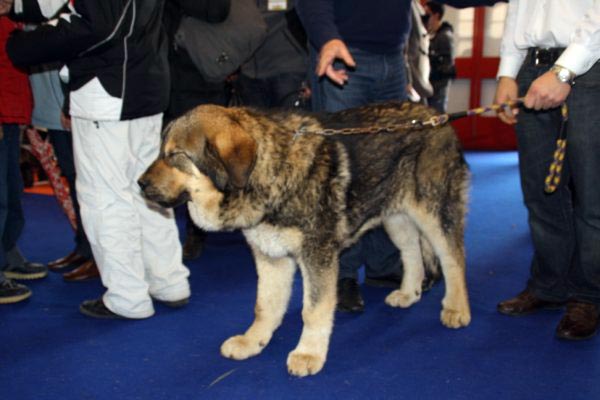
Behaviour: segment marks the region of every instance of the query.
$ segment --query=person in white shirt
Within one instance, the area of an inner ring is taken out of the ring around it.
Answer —
[[[566,303],[566,311],[556,329],[556,335],[562,339],[577,340],[590,338],[597,332],[599,323],[598,308],[600,301],[600,113],[598,107],[600,98],[600,0],[510,0],[503,38],[495,102],[498,104],[524,95],[524,107],[517,116],[517,110],[503,110],[497,114],[504,122],[516,125],[521,180],[525,203],[529,213],[529,222],[534,250],[529,281],[525,290],[515,297],[498,304],[498,312],[509,315],[523,315],[547,308],[562,308]],[[545,180],[551,164],[562,122],[561,106],[565,102],[568,108],[568,120],[566,127],[567,146],[561,181],[555,192],[549,194],[544,191]]]

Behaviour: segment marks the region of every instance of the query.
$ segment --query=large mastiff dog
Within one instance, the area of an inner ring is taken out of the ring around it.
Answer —
[[[231,337],[222,344],[221,352],[226,358],[243,359],[259,354],[280,324],[288,305],[296,266],[300,268],[303,280],[303,330],[298,346],[288,355],[287,366],[290,373],[299,376],[315,374],[323,368],[327,355],[335,308],[339,252],[354,242],[367,230],[382,224],[399,249],[405,270],[402,285],[387,296],[386,303],[394,307],[408,307],[420,299],[422,282],[425,274],[421,244],[432,250],[445,278],[446,292],[442,302],[441,321],[446,327],[457,328],[468,325],[471,319],[465,280],[465,258],[463,238],[469,173],[453,130],[450,126],[408,129],[400,127],[394,132],[322,135],[322,129],[358,128],[367,132],[378,126],[404,126],[412,119],[424,120],[432,115],[431,109],[406,103],[386,103],[328,114],[309,114],[211,106],[199,106],[165,128],[161,154],[140,179],[139,183],[147,198],[169,208],[187,201],[194,223],[206,230],[242,230],[253,252],[258,274],[258,287],[254,322],[244,334]]]

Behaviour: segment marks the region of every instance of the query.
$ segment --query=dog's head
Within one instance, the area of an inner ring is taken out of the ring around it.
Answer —
[[[222,193],[242,189],[246,186],[255,162],[257,143],[242,125],[241,120],[244,116],[242,109],[232,109],[211,105],[204,105],[198,107],[170,124],[164,129],[161,150],[159,156],[140,178],[138,182],[146,198],[156,202],[166,207],[173,207],[193,199],[195,202],[203,196],[214,196],[216,192]]]

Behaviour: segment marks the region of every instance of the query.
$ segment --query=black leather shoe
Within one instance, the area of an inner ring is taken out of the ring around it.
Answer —
[[[80,312],[85,315],[93,318],[104,319],[131,319],[117,314],[108,309],[104,304],[102,299],[100,297],[99,299],[87,300],[82,303],[79,308]]]
[[[38,263],[29,262],[25,262],[24,264],[19,266],[13,267],[6,267],[4,270],[4,274],[7,279],[27,280],[31,280],[40,279],[46,277],[48,273],[48,269],[45,265]]]
[[[62,271],[73,268],[77,267],[87,260],[89,259],[81,255],[75,251],[73,251],[66,256],[50,262],[47,265],[49,270],[55,272]]]
[[[498,312],[507,315],[515,316],[528,315],[543,309],[559,309],[563,307],[565,303],[563,302],[550,302],[537,298],[530,289],[526,289],[515,297],[502,302],[497,305]]]
[[[0,304],[7,304],[16,303],[24,300],[30,297],[32,293],[30,289],[23,285],[8,279],[3,280],[5,281],[0,282]]]
[[[556,330],[556,334],[558,338],[568,340],[584,340],[590,338],[597,334],[600,320],[598,307],[594,304],[575,301],[568,301],[565,314],[559,323]]]
[[[356,313],[364,311],[364,302],[362,298],[357,280],[352,278],[343,278],[338,281],[337,286],[337,311],[346,312],[354,312]]]

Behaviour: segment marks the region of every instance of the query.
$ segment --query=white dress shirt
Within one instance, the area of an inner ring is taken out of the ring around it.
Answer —
[[[555,47],[562,47],[567,48],[555,63],[569,69],[577,75],[586,73],[600,57],[600,0],[510,0],[505,25],[504,33],[501,46],[501,59],[498,76],[516,77],[530,47],[550,48]]]

